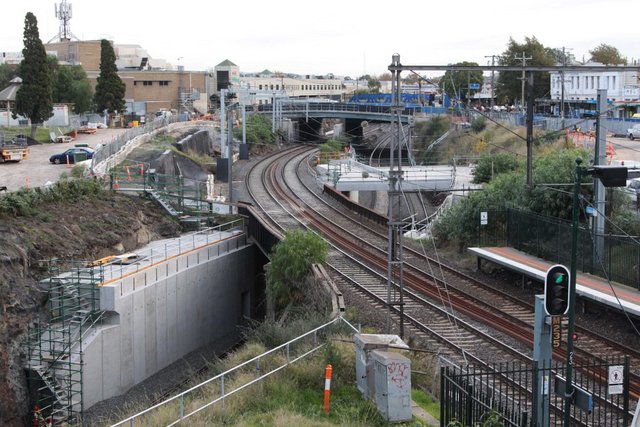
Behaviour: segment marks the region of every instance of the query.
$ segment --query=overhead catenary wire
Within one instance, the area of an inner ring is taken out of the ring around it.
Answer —
[[[640,332],[622,303],[611,281],[603,260],[602,255],[598,252],[596,243],[594,237],[593,229],[588,223],[588,226],[591,232],[589,233],[593,245],[595,249],[596,258],[600,265],[601,270],[603,271],[607,283],[620,309],[636,334],[636,335],[640,336]],[[580,206],[584,215],[586,215],[586,210],[584,207],[585,203],[592,208],[600,215],[603,215],[606,221],[623,233],[635,243],[640,246],[640,242],[634,237],[629,235],[614,223],[604,216],[604,212],[599,212],[595,206],[587,202],[582,198],[580,198]]]

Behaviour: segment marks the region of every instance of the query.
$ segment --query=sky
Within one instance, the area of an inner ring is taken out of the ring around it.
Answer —
[[[99,2],[92,0],[66,0],[72,7],[71,32],[81,40],[109,39],[118,44],[139,44],[153,58],[160,58],[194,71],[207,70],[227,59],[239,66],[241,72],[274,71],[299,74],[334,75],[355,77],[367,74],[377,76],[387,72],[393,53],[399,53],[402,65],[443,65],[465,61],[487,64],[491,56],[505,52],[510,37],[520,44],[533,35],[546,47],[565,48],[579,60],[589,59],[589,51],[603,43],[616,47],[629,60],[640,60],[640,42],[637,18],[640,14],[640,0],[538,0],[436,1],[420,0],[399,3],[392,2],[345,0],[325,0],[318,2],[283,0],[255,1],[190,0],[185,3],[141,0],[136,1],[114,0]],[[21,52],[25,14],[30,11],[37,17],[41,40],[46,43],[57,36],[60,24],[53,11],[60,0],[4,0],[1,4],[0,52]]]

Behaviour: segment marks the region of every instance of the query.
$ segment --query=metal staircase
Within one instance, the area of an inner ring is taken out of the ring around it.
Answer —
[[[82,400],[83,364],[83,353],[82,340],[94,325],[102,319],[102,313],[98,308],[98,289],[97,284],[103,281],[102,270],[95,268],[76,268],[69,273],[52,275],[48,280],[49,285],[49,302],[50,322],[45,325],[35,324],[29,328],[27,346],[27,369],[29,373],[29,384],[32,395],[37,401],[40,416],[52,421],[56,425],[75,422],[81,418],[83,410]],[[56,264],[52,269],[52,273],[59,269]]]
[[[191,92],[186,92],[182,90],[179,93],[180,111],[185,111],[190,114],[198,112],[194,105],[194,101],[200,99],[200,93],[193,88]]]

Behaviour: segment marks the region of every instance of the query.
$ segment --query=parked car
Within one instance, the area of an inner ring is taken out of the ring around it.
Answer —
[[[66,164],[67,162],[71,164],[76,163],[76,161],[82,161],[92,159],[94,152],[94,150],[88,147],[75,147],[67,150],[62,153],[53,155],[49,159],[50,162],[56,164]]]
[[[634,140],[636,138],[640,138],[640,124],[636,125],[635,125],[627,130],[627,135],[630,140]]]
[[[640,193],[640,178],[635,178],[628,181],[627,185],[624,189],[624,192],[629,195],[629,196],[634,203],[637,203],[638,193]]]

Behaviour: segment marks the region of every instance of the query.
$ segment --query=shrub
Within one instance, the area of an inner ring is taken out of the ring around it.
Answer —
[[[499,153],[495,154],[482,155],[475,169],[473,182],[477,184],[489,182],[493,177],[499,174],[516,170],[519,164],[517,157],[515,155],[508,153]]]
[[[483,131],[486,127],[486,121],[485,117],[481,116],[479,116],[474,119],[471,124],[471,128],[474,133],[478,133]]]

